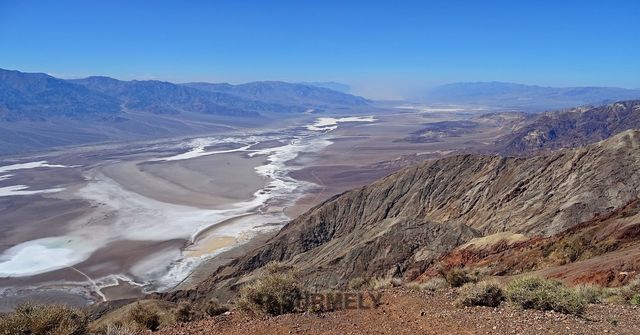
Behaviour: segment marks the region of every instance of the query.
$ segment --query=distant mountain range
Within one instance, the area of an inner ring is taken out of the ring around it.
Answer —
[[[321,87],[345,93],[350,93],[351,89],[351,86],[342,83],[330,81],[331,82],[301,82],[300,84],[311,86]]]
[[[367,106],[370,102],[363,98],[312,85],[280,82],[255,82],[239,85],[200,83],[177,84],[160,81],[123,81],[107,77],[92,77],[70,80],[59,79],[43,73],[29,73],[0,69],[0,154],[20,152],[26,150],[72,144],[79,144],[112,140],[124,140],[212,132],[231,126],[256,125],[264,122],[264,118],[280,118],[297,115],[310,109],[323,110],[339,110]]]
[[[310,84],[296,84],[274,81],[265,81],[261,82],[254,82],[238,85],[204,83],[192,83],[182,84],[185,86],[213,93],[222,94],[230,94],[238,97],[277,104],[303,106],[312,108],[317,107],[354,106],[362,106],[368,103],[366,99],[347,94],[331,89]]]
[[[536,110],[552,109],[572,107],[583,105],[599,105],[621,100],[627,100],[640,99],[640,89],[630,89],[610,87],[571,87],[557,88],[499,82],[475,82],[471,83],[456,83],[439,86],[428,91],[421,99],[429,103],[463,104],[514,107]]]

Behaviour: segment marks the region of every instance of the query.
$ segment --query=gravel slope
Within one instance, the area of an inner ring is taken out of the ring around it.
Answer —
[[[236,334],[240,335],[253,334],[457,334],[631,334],[637,334],[640,327],[640,308],[628,306],[610,305],[591,305],[583,317],[570,316],[552,312],[543,312],[519,309],[505,304],[498,308],[477,307],[461,309],[453,306],[454,294],[450,292],[427,293],[398,288],[383,291],[382,305],[376,309],[339,311],[320,314],[292,314],[275,317],[252,318],[237,312],[197,322],[180,324],[158,331],[158,335]]]

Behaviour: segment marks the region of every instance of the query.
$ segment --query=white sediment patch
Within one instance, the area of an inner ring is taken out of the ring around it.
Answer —
[[[65,168],[70,166],[54,164],[50,164],[46,161],[39,161],[37,162],[32,162],[16,164],[3,166],[0,166],[0,173],[4,173],[16,170],[28,169],[39,168],[43,167],[46,168]]]
[[[465,110],[463,108],[453,107],[433,107],[417,105],[400,105],[402,106],[397,106],[394,108],[399,109],[403,109],[415,111],[420,112],[460,112]]]
[[[25,195],[29,195],[49,193],[55,193],[64,190],[64,188],[55,188],[36,190],[26,190],[30,187],[26,185],[11,185],[13,186],[0,187],[0,197],[16,196]]]
[[[90,256],[91,252],[86,252],[92,248],[87,248],[82,240],[72,239],[62,236],[60,237],[52,237],[29,241],[15,246],[5,251],[0,257],[0,277],[26,276],[44,273],[66,267],[70,264],[75,264],[85,260]]]
[[[194,142],[194,147],[190,150],[184,153],[173,156],[162,158],[154,159],[150,161],[163,161],[168,162],[173,161],[177,161],[205,156],[221,154],[225,154],[235,152],[246,151],[254,145],[259,143],[256,142],[243,146],[239,148],[224,150],[205,151],[206,147],[214,143],[215,142],[204,141],[201,139],[195,139]]]
[[[55,193],[64,190],[63,188],[53,188],[37,190],[26,190],[30,187],[26,185],[12,185],[10,186],[0,187],[0,197],[16,196],[49,193]],[[73,167],[70,166],[54,164],[50,164],[46,161],[38,161],[36,162],[32,162],[15,164],[3,166],[0,166],[0,173],[4,173],[19,170],[39,168],[62,168]],[[3,181],[13,177],[13,174],[8,174],[4,175],[0,175],[0,181]]]
[[[374,122],[378,120],[372,116],[355,116],[353,117],[334,118],[328,117],[323,117],[319,118],[311,125],[307,125],[306,129],[313,131],[331,131],[337,129],[339,123],[354,122]]]

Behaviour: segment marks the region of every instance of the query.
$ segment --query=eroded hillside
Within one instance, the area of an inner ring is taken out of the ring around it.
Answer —
[[[640,131],[625,131],[607,140],[578,149],[558,151],[549,155],[527,158],[463,155],[428,162],[407,168],[367,186],[336,196],[302,215],[290,223],[265,245],[222,268],[190,294],[206,295],[218,288],[229,288],[248,279],[253,271],[272,261],[281,261],[295,266],[301,270],[306,281],[318,287],[344,286],[349,280],[359,276],[401,276],[409,280],[416,278],[445,253],[475,238],[503,232],[523,234],[526,238],[552,236],[616,208],[621,208],[638,198],[640,186]]]

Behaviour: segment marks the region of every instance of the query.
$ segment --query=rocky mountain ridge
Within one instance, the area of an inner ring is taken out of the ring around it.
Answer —
[[[583,107],[562,111],[544,113],[527,122],[512,133],[504,136],[496,141],[497,151],[507,155],[529,155],[534,153],[554,150],[569,147],[576,147],[606,139],[613,135],[629,129],[640,129],[640,100],[619,101],[611,104],[595,107]]]
[[[419,276],[442,255],[475,238],[506,232],[530,237],[554,235],[616,208],[622,207],[640,196],[640,130],[629,130],[603,141],[582,148],[561,150],[547,155],[525,158],[510,158],[480,155],[464,155],[445,158],[406,168],[370,185],[340,194],[313,208],[290,223],[265,245],[217,270],[213,276],[199,285],[190,295],[205,296],[219,289],[232,289],[250,278],[253,272],[271,261],[279,261],[299,268],[308,284],[323,287],[344,287],[351,279],[363,276],[396,276],[410,280]]]

